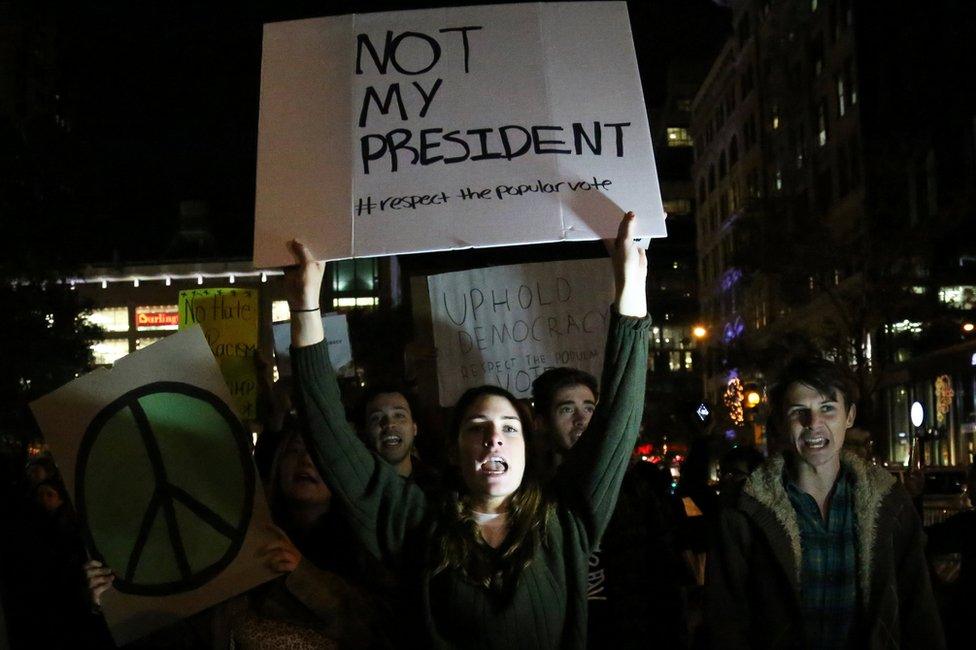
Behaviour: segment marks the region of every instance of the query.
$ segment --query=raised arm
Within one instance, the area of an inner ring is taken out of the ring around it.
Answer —
[[[588,428],[560,468],[556,478],[559,491],[568,501],[567,505],[582,518],[592,548],[596,546],[612,515],[622,480],[638,434],[643,411],[648,349],[647,330],[650,324],[647,315],[646,288],[647,261],[645,251],[634,243],[634,213],[627,213],[621,222],[613,252],[613,263],[615,279],[615,301],[606,347],[601,383],[601,399]]]
[[[359,441],[346,420],[334,371],[330,362],[319,309],[319,295],[325,263],[316,261],[306,246],[293,241],[290,246],[298,264],[286,270],[285,280],[291,314],[292,348],[291,352],[295,384],[295,398],[308,450],[319,472],[342,503],[344,512],[357,536],[376,557],[386,561],[397,561],[408,536],[422,525],[428,506],[424,493],[414,484],[399,477],[392,467],[372,453]]]

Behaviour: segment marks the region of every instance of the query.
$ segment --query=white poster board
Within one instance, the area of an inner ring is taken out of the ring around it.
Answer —
[[[112,369],[100,369],[75,380],[31,404],[33,414],[56,461],[83,527],[89,554],[116,572],[115,583],[102,597],[103,612],[116,644],[122,645],[236,595],[276,576],[259,558],[259,550],[274,539],[265,497],[253,463],[250,436],[231,408],[232,398],[200,326],[193,326],[119,360]]]
[[[265,25],[259,122],[254,265],[277,266],[292,263],[285,242],[298,236],[323,260],[526,243],[613,238],[624,210],[638,213],[637,235],[665,237],[664,215],[626,4],[622,2],[572,2],[497,5],[367,14],[275,23]]]
[[[349,335],[349,329],[346,314],[331,313],[321,316],[325,335],[327,341],[330,360],[338,376],[351,376],[354,372],[352,351]],[[288,377],[292,375],[290,361],[291,331],[291,321],[273,323],[274,354],[280,377]]]
[[[531,397],[531,382],[548,368],[563,366],[576,367],[600,377],[613,295],[612,265],[607,258],[516,265],[487,268],[430,276],[428,282],[434,340],[437,353],[437,371],[440,405],[452,406],[466,389],[485,384],[495,384],[511,392],[517,397]]]

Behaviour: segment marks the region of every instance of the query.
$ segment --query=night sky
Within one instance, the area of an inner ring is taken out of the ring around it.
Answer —
[[[219,258],[250,258],[252,232],[262,23],[271,21],[358,12],[482,3],[352,2],[244,2],[233,4],[200,2],[154,3],[90,2],[62,10],[57,16],[58,74],[73,120],[72,134],[79,168],[78,192],[88,206],[90,224],[81,258],[91,262],[158,260],[178,228],[179,201],[190,199],[208,201]],[[706,0],[662,0],[628,3],[649,110],[664,100],[667,65],[671,60],[709,61],[717,54],[727,34],[730,12]]]

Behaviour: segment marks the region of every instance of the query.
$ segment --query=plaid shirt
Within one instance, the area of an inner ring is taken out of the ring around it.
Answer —
[[[849,636],[858,608],[856,524],[852,500],[852,487],[848,472],[842,467],[836,483],[825,522],[814,498],[802,491],[787,478],[783,478],[788,495],[797,515],[801,539],[802,554],[801,567],[801,607],[807,635],[808,647],[815,650],[845,648],[850,642]]]

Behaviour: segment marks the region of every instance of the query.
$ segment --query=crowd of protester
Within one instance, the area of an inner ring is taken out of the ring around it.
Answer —
[[[645,463],[633,452],[642,422],[647,361],[646,258],[629,235],[632,217],[624,217],[614,253],[616,297],[601,379],[574,368],[551,368],[535,380],[530,402],[488,385],[463,394],[443,432],[425,430],[412,389],[400,384],[370,386],[355,404],[343,403],[321,331],[318,302],[323,266],[304,245],[293,243],[296,265],[286,274],[291,303],[294,377],[266,423],[254,453],[275,525],[275,539],[260,556],[280,577],[126,646],[134,648],[386,648],[413,647],[556,648],[931,648],[972,646],[965,621],[976,600],[976,510],[956,515],[924,533],[914,503],[890,473],[844,450],[844,435],[856,418],[857,390],[847,370],[820,358],[789,363],[769,395],[771,422],[776,422],[778,448],[767,457],[752,447],[695,443],[687,456],[677,491],[664,464]],[[89,558],[56,465],[44,455],[31,460],[3,500],[3,520],[17,523],[2,534],[0,588],[9,647],[114,647],[99,609],[118,569]],[[426,436],[447,441],[446,464],[438,466],[418,454],[416,440]]]

